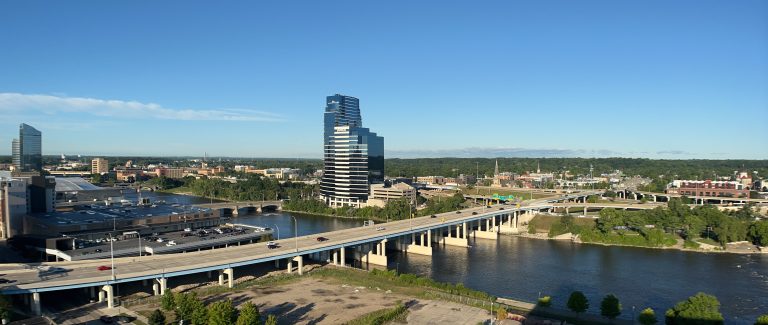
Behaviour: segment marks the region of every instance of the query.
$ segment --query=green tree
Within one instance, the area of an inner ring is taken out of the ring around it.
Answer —
[[[643,325],[653,325],[658,323],[658,320],[653,309],[649,308],[645,308],[647,309],[642,310],[639,315],[638,318],[638,322]]]
[[[589,307],[589,303],[587,297],[580,291],[575,291],[571,293],[567,302],[567,307],[572,311],[578,314],[586,311]]]
[[[170,290],[166,290],[161,299],[161,307],[163,310],[170,311],[174,310],[176,305],[175,304],[175,300],[174,293]]]
[[[269,314],[265,322],[265,325],[277,325],[277,318],[275,315],[271,314]]]
[[[242,306],[238,315],[236,325],[260,325],[261,323],[260,315],[257,307],[253,303],[249,301]]]
[[[749,236],[754,244],[761,246],[768,246],[768,221],[764,220],[763,221],[759,221],[752,224],[749,228]]]
[[[194,310],[202,305],[202,304],[194,292],[190,293],[182,293],[176,294],[175,302],[177,319],[180,320],[191,321]]]
[[[601,315],[608,318],[612,320],[619,316],[622,308],[618,298],[612,294],[607,294],[601,302],[600,311],[601,309]]]
[[[209,306],[208,315],[209,315],[208,322],[209,325],[234,325],[237,317],[236,312],[231,300],[224,300],[213,303]]]
[[[208,310],[204,304],[200,299],[195,299],[192,304],[192,313],[190,319],[192,325],[203,325],[207,324],[208,320]]]
[[[8,298],[4,295],[0,295],[0,320],[10,320],[12,307],[11,303]]]
[[[755,325],[768,325],[768,314],[763,315],[759,316],[754,324]]]
[[[166,319],[164,314],[161,310],[157,309],[155,309],[150,315],[148,319],[149,325],[165,325],[166,323]]]
[[[665,313],[666,323],[672,325],[685,325],[689,324],[702,325],[720,325],[724,323],[724,319],[719,310],[720,304],[716,297],[714,296],[699,292],[685,300],[678,303],[672,308]]]

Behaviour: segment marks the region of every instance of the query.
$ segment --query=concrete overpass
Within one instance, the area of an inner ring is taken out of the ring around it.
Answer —
[[[282,209],[282,201],[242,201],[240,202],[225,202],[205,204],[199,204],[193,205],[194,207],[207,208],[215,210],[220,209],[226,214],[237,215],[258,212],[273,211]]]
[[[518,232],[518,226],[542,209],[552,209],[551,205],[539,201],[535,206],[517,208],[505,205],[475,208],[429,216],[391,222],[377,226],[361,227],[281,240],[277,249],[269,249],[263,244],[248,245],[180,254],[115,258],[115,277],[111,277],[111,271],[99,271],[97,267],[110,264],[107,260],[62,262],[39,264],[0,264],[0,273],[14,283],[0,285],[0,293],[11,295],[23,294],[29,297],[31,309],[34,314],[40,314],[42,301],[41,294],[52,291],[82,289],[84,294],[99,292],[99,300],[107,302],[108,307],[114,307],[114,285],[138,281],[153,281],[153,293],[162,295],[167,289],[167,279],[195,273],[218,272],[220,285],[232,286],[236,268],[252,264],[284,261],[288,272],[293,271],[294,262],[298,263],[298,271],[301,275],[304,260],[329,261],[334,265],[346,266],[351,264],[368,265],[387,265],[386,250],[400,250],[416,254],[431,255],[434,247],[441,245],[468,247],[469,237],[496,239],[499,233]],[[317,236],[327,237],[327,241],[316,241]]]
[[[652,202],[668,202],[672,198],[679,198],[685,195],[648,192],[644,191],[626,190],[621,190],[616,192],[618,198],[640,200],[644,198]],[[705,196],[686,196],[694,201],[694,204],[744,204],[749,203],[768,204],[768,199],[755,199],[745,198],[727,197]]]

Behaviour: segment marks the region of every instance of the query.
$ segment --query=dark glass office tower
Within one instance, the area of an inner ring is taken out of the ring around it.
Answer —
[[[333,207],[346,206],[362,207],[366,203],[370,190],[370,184],[380,183],[384,182],[384,139],[368,129],[362,127],[358,98],[336,95],[327,97],[327,103],[325,115],[324,154],[324,172],[320,187],[321,194],[326,204]]]
[[[329,138],[334,132],[334,127],[339,126],[362,127],[362,121],[359,106],[359,99],[354,97],[335,94],[335,95],[326,97],[326,107],[324,117],[324,143],[328,142]]]
[[[34,128],[26,124],[20,124],[19,139],[14,139],[12,149],[13,159],[12,157],[13,163],[19,171],[27,172],[30,171],[43,171],[42,156],[41,132]]]

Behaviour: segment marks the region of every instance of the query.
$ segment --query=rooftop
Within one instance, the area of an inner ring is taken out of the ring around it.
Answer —
[[[113,218],[118,220],[147,218],[155,216],[177,215],[190,214],[210,211],[210,209],[190,206],[184,206],[177,204],[170,204],[160,201],[150,205],[132,205],[136,203],[126,200],[118,203],[119,204],[106,205],[102,202],[95,202],[91,205],[81,206],[80,210],[61,212],[55,212],[35,214],[33,216],[50,223],[65,224],[80,224],[99,223],[107,221],[112,221]]]
[[[77,177],[55,177],[56,185],[55,190],[58,192],[70,192],[79,191],[100,190],[105,189],[92,184],[83,178]]]

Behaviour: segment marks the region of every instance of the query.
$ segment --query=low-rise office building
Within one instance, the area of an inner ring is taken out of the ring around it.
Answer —
[[[407,184],[403,183],[397,183],[388,187],[384,184],[373,184],[369,187],[371,187],[369,199],[378,199],[387,201],[390,200],[404,198],[402,197],[408,198],[409,202],[415,202],[416,198],[417,192],[415,188]]]
[[[732,197],[749,197],[749,189],[739,181],[735,181],[689,180],[675,180],[669,184],[666,190],[667,194],[676,194],[690,196]]]

